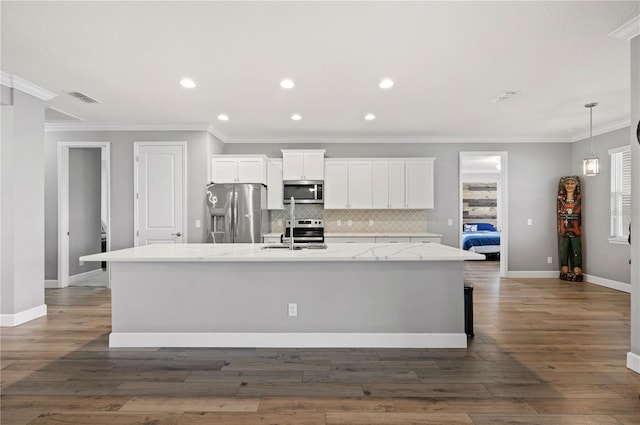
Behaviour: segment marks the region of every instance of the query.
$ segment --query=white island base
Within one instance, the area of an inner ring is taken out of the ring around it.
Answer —
[[[464,325],[463,259],[480,259],[485,257],[437,244],[334,244],[326,250],[262,250],[262,245],[195,245],[169,246],[155,245],[83,257],[82,261],[111,261],[112,319],[111,347],[395,347],[418,348],[465,348],[467,341]],[[297,316],[289,316],[290,303],[296,303]]]

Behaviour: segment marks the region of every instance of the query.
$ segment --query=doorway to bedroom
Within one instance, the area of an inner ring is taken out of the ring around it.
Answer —
[[[507,233],[506,194],[507,152],[460,152],[460,191],[460,248],[485,255],[488,261],[499,262],[500,266],[500,276],[505,278],[508,270],[507,249]]]

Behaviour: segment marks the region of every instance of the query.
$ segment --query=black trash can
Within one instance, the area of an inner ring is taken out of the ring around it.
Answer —
[[[468,337],[474,337],[473,324],[473,285],[469,283],[465,282],[464,285],[464,305],[465,327],[465,332]]]

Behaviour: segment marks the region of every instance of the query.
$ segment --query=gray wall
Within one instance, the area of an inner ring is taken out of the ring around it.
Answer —
[[[91,262],[79,265],[79,256],[101,252],[101,152],[100,148],[74,148],[69,150],[69,227],[70,231],[69,244],[69,276],[101,268],[101,263]]]
[[[459,202],[459,151],[508,151],[508,173],[509,271],[549,271],[557,269],[557,255],[555,199],[558,179],[572,171],[572,149],[570,143],[513,144],[471,144],[457,143],[435,144],[390,144],[338,143],[330,144],[297,145],[293,144],[225,144],[225,153],[243,154],[248,153],[263,153],[270,157],[281,157],[280,149],[295,148],[325,148],[327,157],[406,157],[414,156],[435,157],[435,208],[428,211],[428,231],[443,234],[442,244],[459,247],[460,229],[458,206]],[[532,226],[525,225],[530,217],[534,221]],[[549,256],[554,258],[554,264],[546,263]],[[448,218],[453,218],[453,226],[447,226]]]
[[[593,151],[600,160],[600,173],[596,176],[582,177],[583,210],[582,208],[583,252],[584,273],[620,282],[630,283],[630,267],[628,262],[630,258],[630,249],[628,244],[614,244],[607,242],[610,235],[610,202],[611,166],[608,150],[629,145],[629,127],[593,137]],[[572,174],[582,175],[582,160],[589,155],[589,139],[572,144],[573,167]],[[595,118],[598,111],[596,106],[593,112]]]
[[[134,221],[133,216],[134,206],[133,183],[133,142],[138,141],[187,141],[187,183],[188,187],[187,202],[187,242],[191,243],[204,241],[206,237],[206,223],[205,219],[206,207],[204,192],[208,177],[209,158],[212,153],[221,153],[222,143],[205,131],[125,131],[65,132],[52,131],[45,134],[46,223],[46,279],[57,280],[57,143],[75,141],[87,142],[92,141],[110,142],[111,150],[111,249],[116,250],[133,246]],[[195,228],[195,219],[201,220],[202,226],[199,230]]]
[[[224,144],[207,132],[49,132],[46,136],[47,148],[47,181],[55,193],[55,145],[57,141],[110,141],[112,148],[112,250],[133,246],[133,141],[167,141],[188,140],[188,215],[189,219],[188,242],[201,242],[206,240],[206,204],[201,192],[209,177],[210,155],[215,153],[236,154],[264,154],[270,157],[281,157],[280,150],[293,148],[326,149],[326,157],[405,157],[416,156],[435,157],[435,187],[436,207],[427,213],[429,231],[442,234],[444,245],[459,246],[460,228],[458,206],[459,151],[508,151],[507,171],[508,175],[509,271],[554,271],[558,270],[555,201],[558,180],[562,176],[581,172],[581,163],[589,148],[586,141],[575,143],[540,143],[483,144],[457,143],[435,144],[366,144],[362,143],[292,144]],[[629,282],[628,247],[608,244],[598,233],[608,233],[609,186],[607,149],[623,145],[627,128],[594,138],[594,150],[603,159],[601,175],[584,182],[585,198],[584,225],[585,272],[601,278],[622,282]],[[53,280],[57,274],[57,199],[47,189],[47,277]],[[194,229],[194,219],[202,219],[202,229]],[[553,264],[547,264],[547,257],[553,257]],[[453,226],[446,224],[449,218],[453,218]],[[527,219],[532,219],[533,225],[527,226]]]
[[[44,153],[43,144],[44,122],[44,102],[32,96],[17,90],[13,90],[12,105],[2,106],[2,138],[0,147],[1,173],[1,218],[0,222],[2,237],[0,265],[1,271],[0,296],[1,294],[0,314],[13,314],[44,305],[44,196]],[[3,101],[6,94],[6,89],[2,89]]]
[[[636,129],[640,124],[640,35],[631,39],[631,123],[630,136],[632,148],[632,242],[631,248],[633,261],[631,265],[631,351],[636,360],[640,360],[640,259],[640,214],[640,141],[636,137]],[[640,372],[640,367],[636,367],[636,372]]]

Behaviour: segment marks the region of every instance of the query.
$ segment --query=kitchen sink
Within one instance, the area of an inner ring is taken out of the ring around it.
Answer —
[[[328,245],[317,243],[311,243],[307,244],[295,244],[293,250],[309,249],[326,249]],[[263,247],[262,250],[279,249],[291,249],[290,245],[286,244],[271,244]]]

